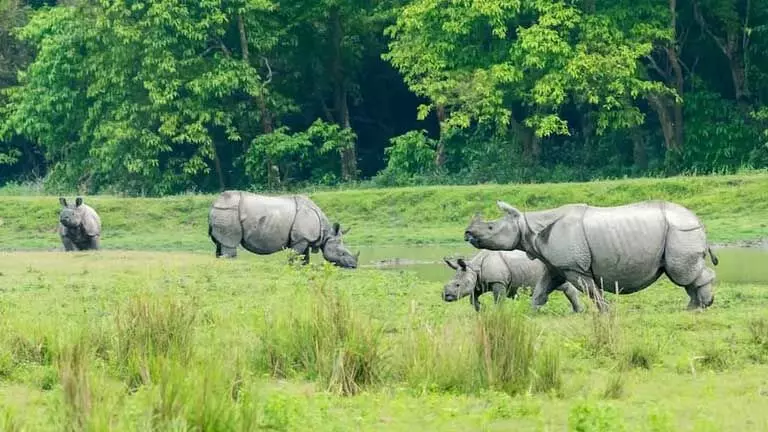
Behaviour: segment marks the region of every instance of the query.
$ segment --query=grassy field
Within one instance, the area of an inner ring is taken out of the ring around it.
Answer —
[[[466,299],[455,304],[442,303],[439,277],[425,278],[412,271],[385,271],[371,267],[348,271],[327,266],[318,255],[308,267],[288,266],[285,253],[264,257],[243,253],[238,260],[214,260],[205,233],[205,216],[212,197],[194,196],[159,199],[86,198],[103,214],[106,251],[68,253],[46,250],[60,247],[54,231],[57,211],[56,197],[1,197],[0,268],[0,431],[118,430],[197,431],[271,430],[425,430],[638,431],[743,431],[768,430],[768,280],[762,255],[722,254],[714,307],[702,313],[687,312],[685,291],[663,279],[643,292],[618,298],[609,294],[613,312],[600,317],[585,297],[588,313],[573,315],[565,298],[556,292],[540,313],[530,312],[528,296],[476,314]],[[500,198],[527,208],[541,208],[571,201],[610,204],[645,198],[669,198],[688,205],[702,217],[714,241],[728,242],[766,237],[768,176],[672,179],[543,186],[502,186],[333,192],[312,195],[330,216],[354,227],[347,243],[376,247],[378,240],[394,248],[459,240],[462,227],[477,209],[494,215],[493,200]]]
[[[669,199],[689,207],[699,215],[707,226],[710,239],[716,243],[768,237],[768,174],[747,176],[687,177],[564,184],[456,186],[356,190],[313,193],[309,194],[332,220],[352,229],[346,241],[352,245],[410,245],[444,243],[461,243],[463,230],[474,213],[482,212],[490,218],[500,215],[494,201],[501,198],[523,210],[536,210],[574,202],[584,202],[594,205],[613,205],[648,199]],[[104,196],[86,197],[86,201],[101,214],[103,225],[103,247],[109,249],[201,251],[212,251],[214,247],[207,236],[207,213],[214,195],[190,195],[161,198],[123,198]],[[61,246],[56,231],[59,204],[56,196],[0,196],[0,250],[19,249],[49,249]]]

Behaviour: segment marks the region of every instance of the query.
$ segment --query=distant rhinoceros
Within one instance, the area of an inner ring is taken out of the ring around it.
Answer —
[[[96,211],[88,205],[83,203],[83,198],[78,196],[75,201],[75,207],[69,206],[65,198],[60,196],[59,201],[62,207],[60,211],[58,230],[60,237],[66,251],[81,250],[98,250],[100,246],[101,222],[100,218]]]
[[[234,258],[238,244],[250,252],[261,255],[273,254],[287,248],[293,249],[297,253],[303,255],[303,264],[309,263],[310,248],[314,253],[321,249],[325,259],[338,266],[346,268],[356,268],[359,254],[353,256],[343,243],[342,236],[350,230],[342,231],[338,223],[331,224],[321,209],[308,197],[301,195],[271,196],[261,195],[248,192],[231,190],[222,192],[213,203],[209,213],[209,235],[216,246],[216,256]]]
[[[443,258],[447,265],[456,271],[451,280],[444,286],[443,297],[444,301],[451,302],[456,301],[466,296],[470,296],[470,302],[478,312],[480,308],[479,296],[487,292],[493,292],[494,301],[498,302],[505,293],[507,297],[514,298],[521,287],[534,287],[546,272],[546,266],[540,260],[530,259],[523,251],[499,251],[483,250],[478,253],[468,262],[460,258],[455,261]],[[555,289],[563,292],[570,303],[574,313],[583,311],[579,298],[579,291],[566,281]],[[549,296],[541,295],[533,300],[536,310],[547,302]]]
[[[651,285],[664,273],[676,284],[685,288],[690,300],[688,309],[711,307],[714,298],[712,286],[716,273],[705,264],[707,251],[714,265],[719,263],[708,244],[704,227],[698,218],[688,209],[672,202],[653,200],[612,207],[599,207],[582,204],[570,204],[542,211],[521,212],[503,201],[497,201],[497,206],[506,213],[501,219],[485,221],[477,214],[465,230],[465,241],[480,249],[499,250],[521,250],[545,263],[548,270],[534,290],[534,297],[550,292],[565,281],[569,281],[580,290],[587,293],[601,311],[606,311],[607,307],[602,292],[606,291],[627,294],[635,293]]]

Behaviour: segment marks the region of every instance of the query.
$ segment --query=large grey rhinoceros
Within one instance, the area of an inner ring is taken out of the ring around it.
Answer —
[[[521,250],[546,263],[547,270],[534,290],[534,298],[548,294],[556,287],[567,281],[589,295],[602,313],[608,309],[602,291],[630,294],[644,289],[653,283],[664,273],[676,284],[685,288],[690,299],[688,309],[706,308],[712,305],[714,298],[712,286],[716,273],[705,264],[707,251],[714,265],[719,262],[707,242],[704,226],[694,213],[682,206],[668,201],[650,200],[614,207],[599,207],[582,204],[570,204],[542,211],[522,212],[502,201],[497,201],[497,206],[506,213],[501,219],[485,221],[477,214],[465,229],[465,241],[480,249],[499,250]]]
[[[267,255],[289,248],[302,255],[304,264],[309,263],[310,248],[314,253],[321,249],[325,259],[338,266],[346,268],[356,268],[359,254],[353,256],[343,243],[342,236],[350,230],[342,231],[338,223],[331,224],[321,209],[308,197],[301,195],[271,196],[261,195],[243,191],[230,190],[222,192],[213,203],[209,213],[209,235],[216,246],[216,256],[235,258],[238,244],[250,252],[261,255]]]
[[[456,271],[450,281],[444,285],[443,298],[446,302],[456,301],[466,296],[470,296],[470,302],[478,312],[480,308],[479,296],[487,292],[493,292],[494,300],[497,304],[505,293],[507,297],[514,298],[521,287],[535,287],[546,271],[546,266],[539,260],[529,258],[526,253],[517,250],[511,251],[501,251],[481,250],[468,262],[460,258],[454,261],[444,258],[447,265]],[[579,300],[579,291],[569,283],[565,282],[554,289],[563,292],[570,303],[574,312],[581,312],[583,309]],[[536,309],[544,305],[548,300],[547,296],[540,296],[533,301]]]
[[[62,207],[60,211],[59,218],[58,232],[65,249],[65,251],[82,250],[98,250],[100,246],[101,222],[100,218],[96,211],[91,207],[83,202],[83,198],[79,196],[75,200],[75,206],[70,206],[64,197],[60,197],[59,201]]]

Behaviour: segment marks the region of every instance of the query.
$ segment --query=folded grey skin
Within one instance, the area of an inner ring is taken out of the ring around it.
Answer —
[[[497,205],[504,213],[500,219],[486,220],[476,214],[465,230],[465,240],[478,249],[501,250],[522,250],[532,257],[542,260],[548,266],[543,285],[536,289],[545,292],[567,281],[591,297],[601,311],[608,311],[602,294],[603,290],[623,294],[630,294],[644,289],[652,284],[664,273],[678,286],[684,287],[690,299],[688,309],[708,308],[714,301],[713,287],[715,271],[705,265],[707,252],[715,266],[719,262],[708,244],[704,226],[693,212],[680,205],[667,201],[645,201],[613,207],[599,207],[582,204],[570,204],[551,209],[531,212],[522,212],[502,201],[497,201]]]
[[[272,254],[288,248],[303,256],[302,264],[308,264],[310,251],[322,251],[323,256],[327,261],[343,268],[354,269],[358,264],[359,252],[354,255],[344,246],[343,237],[349,230],[342,230],[339,223],[332,224],[320,208],[308,197],[301,195],[271,196],[261,195],[243,191],[224,191],[217,197],[210,208],[208,233],[216,248],[215,257],[236,258],[236,249],[238,245],[255,254],[264,255]]]

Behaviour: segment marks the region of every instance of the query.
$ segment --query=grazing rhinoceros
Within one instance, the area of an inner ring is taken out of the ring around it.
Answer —
[[[524,287],[534,288],[546,271],[546,266],[540,260],[530,259],[523,251],[499,251],[483,250],[478,253],[468,262],[460,258],[455,261],[443,258],[447,265],[456,271],[451,280],[444,286],[443,299],[447,302],[453,302],[469,295],[471,303],[478,312],[480,308],[479,296],[489,291],[493,291],[494,301],[498,302],[503,294],[511,298],[516,296],[519,288]],[[574,312],[581,312],[583,309],[578,298],[579,294],[578,290],[566,281],[555,289],[563,292],[570,303]],[[548,301],[547,296],[540,296],[533,301],[536,310]]]
[[[341,236],[350,230],[342,231],[338,223],[331,224],[321,209],[311,200],[304,195],[274,196],[260,195],[243,191],[225,191],[220,194],[214,202],[209,213],[209,235],[216,246],[216,256],[235,257],[238,243],[250,252],[261,255],[267,255],[289,248],[303,255],[303,264],[309,263],[310,248],[314,253],[321,249],[325,259],[333,264],[346,268],[356,268],[359,254],[353,256],[343,243]]]
[[[60,196],[59,201],[62,206],[59,216],[59,222],[58,231],[66,252],[67,251],[80,250],[98,250],[100,246],[101,220],[96,211],[88,205],[83,203],[83,198],[78,196],[75,201],[75,207],[69,206],[65,198]]]
[[[593,299],[600,311],[608,310],[601,291],[630,294],[644,289],[653,283],[664,273],[676,284],[685,288],[690,298],[688,309],[711,307],[714,298],[712,286],[716,273],[704,264],[707,251],[714,265],[719,262],[707,242],[704,226],[691,211],[675,203],[664,201],[646,201],[614,207],[597,207],[584,204],[571,204],[543,211],[521,212],[503,201],[497,201],[497,206],[505,212],[503,218],[486,222],[477,214],[465,230],[465,241],[480,249],[499,250],[521,250],[546,263],[547,271],[534,290],[534,298],[547,294],[567,280]]]

